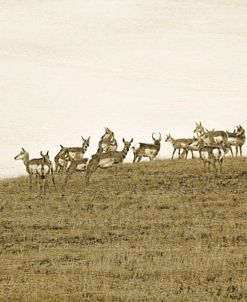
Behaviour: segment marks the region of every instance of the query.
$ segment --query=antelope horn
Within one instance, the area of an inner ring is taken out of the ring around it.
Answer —
[[[161,140],[162,139],[161,134],[159,131],[159,140]]]
[[[155,140],[154,135],[156,133],[152,133],[152,139]]]

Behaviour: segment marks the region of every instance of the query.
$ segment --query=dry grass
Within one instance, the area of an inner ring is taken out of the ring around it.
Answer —
[[[84,175],[76,175],[70,180],[65,197],[58,193],[51,193],[44,197],[38,195],[38,191],[28,194],[28,179],[24,177],[0,182],[1,199],[0,204],[1,219],[0,224],[0,269],[0,301],[240,301],[247,301],[247,173],[247,158],[225,160],[223,175],[204,174],[202,164],[199,160],[161,161],[150,163],[128,164],[104,171],[97,171],[93,176],[91,185],[85,189]],[[61,179],[56,180],[61,183]]]

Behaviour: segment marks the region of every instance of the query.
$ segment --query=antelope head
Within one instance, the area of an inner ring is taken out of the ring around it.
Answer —
[[[41,151],[40,150],[40,154],[42,158],[43,162],[43,163],[47,163],[51,164],[50,157],[49,156],[49,152],[48,150],[46,154],[41,153],[43,152]]]
[[[128,150],[130,149],[128,148],[130,148],[133,141],[133,137],[129,142],[127,141],[123,138],[122,140],[124,144],[124,148]]]
[[[81,135],[82,141],[82,147],[84,154],[89,146],[90,140],[90,136],[86,139],[84,139]]]
[[[28,152],[23,148],[21,148],[21,150],[19,154],[14,157],[15,160],[23,160],[24,158],[29,156]]]
[[[172,138],[170,134],[166,135],[165,143],[166,142],[171,142],[172,140]]]
[[[160,142],[162,138],[161,139],[161,134],[159,131],[159,138],[155,138],[154,135],[156,133],[152,133],[152,138],[154,142],[155,145],[160,145]]]
[[[245,130],[240,124],[238,127],[237,125],[236,136],[237,136],[241,137],[242,135],[242,137],[245,136]]]
[[[194,133],[196,133],[203,134],[205,130],[204,131],[204,126],[203,128],[201,121],[200,123],[196,123],[196,128],[194,129]]]

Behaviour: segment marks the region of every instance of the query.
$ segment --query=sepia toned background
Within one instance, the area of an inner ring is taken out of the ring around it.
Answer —
[[[52,157],[58,152],[60,143],[66,146],[80,146],[80,135],[87,137],[91,134],[91,144],[86,155],[93,154],[96,150],[98,141],[107,126],[113,130],[118,141],[134,137],[135,141],[151,142],[151,133],[161,131],[163,138],[168,132],[177,137],[192,137],[195,121],[201,121],[208,129],[231,130],[239,123],[247,128],[247,113],[246,109],[247,95],[247,3],[241,0],[237,1],[220,0],[210,1],[183,1],[145,0],[135,1],[105,0],[83,1],[79,0],[61,1],[14,1],[0,1],[0,102],[1,106],[0,123],[1,154],[0,161],[0,177],[12,176],[24,173],[23,164],[12,160],[22,147],[26,148],[32,157],[39,157],[39,150],[50,150]],[[168,157],[171,152],[171,145],[163,142],[159,157]],[[132,154],[128,154],[128,160],[132,160]]]

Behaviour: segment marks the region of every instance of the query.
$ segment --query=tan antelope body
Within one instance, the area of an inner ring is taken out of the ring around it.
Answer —
[[[44,166],[44,161],[43,156],[40,158],[29,159],[29,153],[23,148],[22,148],[20,153],[13,159],[18,160],[22,160],[26,168],[26,170],[29,175],[29,189],[31,192],[32,188],[32,176],[36,176],[36,181],[37,179],[37,177],[41,175],[42,170],[41,168],[43,163]],[[46,159],[45,164],[49,165],[49,171],[52,175],[52,179],[55,187],[55,181],[54,181],[52,164],[48,156]]]
[[[198,123],[196,123],[196,128],[194,129],[194,133],[196,133],[202,138],[204,143],[209,145],[210,144],[214,143],[218,144],[222,143],[227,144],[228,139],[228,135],[226,131],[220,131],[222,130],[214,131],[216,130],[210,131],[206,130],[202,125],[201,121],[198,125]]]
[[[66,184],[69,178],[74,172],[79,171],[85,171],[86,166],[88,159],[84,159],[84,155],[87,150],[90,141],[90,137],[87,138],[89,139],[85,139],[82,137],[83,140],[82,147],[72,147],[66,148],[67,150],[66,149],[67,154],[63,155],[68,159],[68,166],[67,164],[66,174],[64,182],[64,186]]]
[[[139,143],[137,144],[133,147],[132,148],[134,156],[133,163],[137,161],[136,160],[139,162],[142,158],[143,157],[148,157],[150,161],[156,158],[160,150],[161,143],[160,145],[161,138],[161,134],[159,132],[159,137],[157,140],[154,136],[154,132],[152,135],[152,138],[154,142],[153,144],[145,143]]]
[[[90,137],[87,138],[89,139],[84,139],[82,136],[82,147],[65,147],[61,145],[60,146],[61,148],[57,155],[56,155],[54,159],[55,163],[55,171],[58,172],[65,171],[70,161],[77,161],[83,159],[85,153],[89,145],[90,139]]]
[[[133,142],[133,138],[128,142],[123,138],[124,147],[122,151],[114,151],[102,152],[98,152],[94,155],[92,157],[89,161],[87,165],[86,174],[85,179],[86,177],[86,184],[89,184],[90,177],[92,173],[96,171],[99,168],[103,169],[111,167],[116,164],[124,163],[123,162],[128,152],[132,142]]]
[[[198,147],[201,161],[202,160],[203,160],[204,166],[204,170],[206,170],[210,171],[211,164],[215,172],[217,172],[217,168],[216,163],[218,163],[220,171],[222,171],[222,167],[224,155],[227,153],[229,148],[225,146],[223,142],[219,144],[209,145],[205,145],[204,141],[201,139],[198,140]]]
[[[199,150],[197,143],[198,145],[198,139],[196,138],[194,138],[194,141],[192,143],[188,144],[188,145],[184,150],[183,152],[185,153],[185,157],[187,160],[188,152],[190,151],[192,155],[192,160],[194,157],[194,152],[198,152]],[[183,156],[183,153],[182,154]]]
[[[171,159],[173,159],[176,151],[178,150],[178,155],[180,159],[181,157],[181,151],[182,149],[185,153],[187,159],[188,151],[191,151],[192,157],[193,159],[193,151],[192,145],[190,149],[189,146],[195,142],[195,138],[187,138],[189,139],[183,138],[179,139],[175,139],[169,134],[168,134],[165,141],[171,143],[174,149],[172,155]]]
[[[68,156],[68,152],[67,148],[60,145],[61,148],[57,155],[56,155],[54,159],[55,165],[55,172],[60,173],[65,171],[67,167],[69,160]]]

